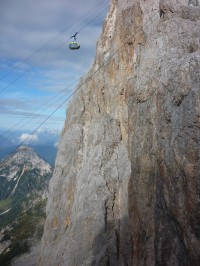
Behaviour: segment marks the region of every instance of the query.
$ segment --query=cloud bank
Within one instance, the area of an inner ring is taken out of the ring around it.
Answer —
[[[0,16],[0,30],[1,34],[0,51],[0,91],[14,81],[14,82],[1,96],[0,111],[2,126],[4,128],[11,128],[14,124],[25,116],[31,117],[35,109],[39,115],[41,111],[39,108],[46,100],[47,97],[54,97],[55,94],[59,93],[66,98],[74,89],[80,77],[84,75],[92,63],[95,55],[97,40],[101,32],[103,19],[105,18],[108,8],[109,0],[84,0],[84,5],[82,0],[67,1],[65,0],[28,0],[23,0],[17,1],[11,0],[1,1]],[[78,38],[82,48],[78,51],[71,51],[68,47],[69,37],[77,31],[79,31]],[[55,128],[61,128],[64,123],[66,105],[56,114],[58,117],[59,125],[52,118],[48,125]],[[1,81],[1,77],[10,71],[10,74]],[[46,113],[50,114],[53,110],[53,107],[48,109]]]
[[[23,133],[19,138],[21,142],[23,142],[25,144],[32,144],[37,142],[38,140],[38,136],[36,135],[32,135],[27,133]]]

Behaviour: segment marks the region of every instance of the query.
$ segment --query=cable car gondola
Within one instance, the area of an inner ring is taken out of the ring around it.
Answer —
[[[73,38],[73,41],[69,43],[69,49],[74,50],[79,49],[80,48],[80,44],[76,41],[76,35],[79,33],[77,32],[72,36],[70,37]]]

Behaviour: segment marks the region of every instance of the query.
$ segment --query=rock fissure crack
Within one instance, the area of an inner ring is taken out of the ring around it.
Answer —
[[[199,87],[200,52],[199,37],[200,8],[195,1],[190,1],[189,7],[184,0],[155,0],[149,1],[111,0],[110,11],[105,21],[102,34],[98,42],[95,61],[84,80],[89,82],[82,85],[82,94],[76,93],[67,109],[67,119],[59,145],[57,160],[52,181],[42,247],[41,266],[57,266],[60,254],[64,254],[59,266],[71,265],[75,266],[84,265],[137,266],[150,265],[199,266],[200,250],[199,234],[200,230],[199,193],[200,182],[199,175],[200,170],[199,115],[200,92]],[[61,227],[53,231],[53,225],[58,225],[58,218],[53,215],[59,213],[59,224],[66,224],[66,206],[70,206],[69,211],[70,223],[64,235]],[[77,178],[75,182],[76,192],[73,199],[70,193],[66,194],[67,188],[72,191],[69,185],[75,171]],[[107,62],[98,74],[88,79],[103,63]],[[115,53],[114,60],[107,60]],[[80,132],[82,127],[84,131],[84,137]],[[62,169],[66,169],[63,174],[65,178],[61,175]],[[128,39],[130,44],[124,45]]]

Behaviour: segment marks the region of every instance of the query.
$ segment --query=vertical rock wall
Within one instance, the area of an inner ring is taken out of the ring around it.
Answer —
[[[200,186],[199,175],[200,169],[199,134],[200,120],[200,46],[199,42],[200,30],[200,8],[197,1],[178,1],[112,0],[110,10],[103,27],[103,32],[97,46],[97,53],[94,63],[86,76],[80,80],[81,87],[72,99],[67,111],[67,119],[61,136],[55,170],[50,186],[50,194],[47,209],[47,217],[40,260],[40,265],[66,265],[70,266],[85,265],[199,265],[200,257],[200,215],[199,210],[200,194],[199,190]]]
[[[129,80],[127,85],[130,92],[128,104],[129,129],[128,133],[129,143],[129,157],[131,161],[131,176],[129,186],[129,198],[130,216],[134,246],[133,251],[133,265],[199,265],[200,261],[200,230],[200,200],[200,151],[199,147],[200,135],[200,41],[200,8],[183,5],[166,5],[166,0],[165,5],[160,5],[161,17],[155,31],[152,31],[149,37],[139,53],[140,59],[134,70],[134,74]]]

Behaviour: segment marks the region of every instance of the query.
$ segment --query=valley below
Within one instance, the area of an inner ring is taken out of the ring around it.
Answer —
[[[48,184],[52,174],[52,167],[34,152],[30,147],[22,146],[0,163],[0,265],[18,265],[19,262],[23,266],[23,261],[28,259],[27,256],[31,257],[32,263],[40,254],[34,255],[38,245],[40,245],[40,241],[43,233],[43,229],[46,215],[45,213],[48,190]],[[24,254],[31,253],[28,255]]]

